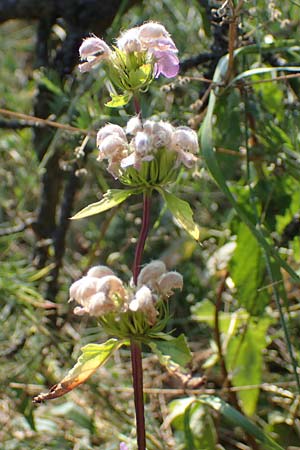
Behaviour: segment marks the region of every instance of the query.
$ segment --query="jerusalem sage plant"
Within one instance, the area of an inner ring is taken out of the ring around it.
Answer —
[[[104,68],[108,79],[114,88],[107,106],[112,107],[123,107],[133,98],[136,115],[129,120],[125,129],[115,124],[106,124],[97,133],[98,161],[107,160],[109,173],[124,185],[123,189],[110,189],[99,202],[89,205],[75,215],[72,219],[79,219],[103,212],[125,201],[129,196],[143,194],[143,211],[141,228],[135,251],[131,282],[127,285],[108,267],[100,265],[90,268],[86,275],[72,284],[70,288],[70,300],[78,303],[73,312],[78,315],[87,314],[94,317],[111,338],[103,344],[89,344],[82,348],[82,354],[71,371],[47,393],[38,395],[33,401],[38,402],[62,396],[87,380],[120,346],[130,346],[137,430],[138,450],[146,450],[143,392],[142,344],[148,346],[158,357],[161,362],[174,370],[184,366],[190,361],[191,357],[184,335],[175,338],[163,331],[169,318],[168,301],[175,289],[182,289],[184,279],[178,272],[168,271],[162,261],[156,260],[142,266],[143,251],[150,224],[150,209],[153,190],[158,191],[178,223],[195,239],[199,240],[199,227],[194,223],[192,211],[188,203],[180,199],[169,191],[170,184],[175,182],[182,167],[189,169],[195,166],[199,149],[197,135],[192,129],[184,126],[174,127],[168,122],[143,118],[138,99],[140,93],[146,91],[155,78],[162,75],[168,78],[175,77],[180,69],[176,46],[165,28],[159,23],[150,22],[122,33],[115,46],[111,48],[102,40],[95,36],[85,39],[80,48],[82,63],[79,67],[82,72],[90,71],[100,63]],[[120,448],[127,448],[122,442]]]
[[[74,313],[80,316],[86,314],[94,317],[111,338],[102,344],[89,344],[82,348],[82,353],[76,364],[60,382],[52,387],[48,393],[41,394],[33,399],[37,403],[62,396],[87,380],[120,346],[129,346],[131,350],[133,385],[136,416],[137,444],[138,450],[146,450],[146,441],[143,394],[142,344],[158,356],[160,362],[173,371],[183,367],[192,359],[183,334],[176,338],[163,331],[169,318],[168,302],[175,289],[182,290],[183,278],[178,272],[168,270],[162,261],[156,260],[143,264],[143,252],[150,225],[150,211],[152,194],[155,189],[162,197],[177,223],[195,239],[199,241],[199,227],[193,222],[193,214],[189,204],[170,192],[170,187],[176,180],[180,170],[193,168],[197,162],[198,144],[197,133],[185,126],[174,127],[168,122],[143,118],[138,99],[140,93],[145,92],[154,79],[161,75],[171,78],[177,75],[179,68],[176,46],[165,28],[159,23],[150,22],[122,33],[112,49],[102,40],[94,36],[85,40],[80,48],[80,55],[83,61],[79,70],[86,72],[101,64],[105,71],[111,87],[109,107],[123,107],[133,100],[136,115],[130,119],[124,128],[114,124],[106,124],[97,133],[98,161],[107,160],[109,173],[123,185],[124,189],[109,189],[100,201],[89,205],[75,215],[72,219],[81,219],[110,209],[134,195],[143,195],[143,211],[141,228],[136,247],[132,270],[132,280],[126,284],[108,267],[101,265],[90,268],[85,276],[73,283],[70,288],[70,301],[77,301]],[[186,406],[185,417],[189,438],[187,448],[194,450],[195,446],[189,428],[189,408],[199,405],[206,405],[222,415],[233,424],[238,426],[263,444],[265,448],[282,450],[282,447],[242,414],[219,398],[207,394],[182,400]],[[212,118],[215,96],[212,90],[208,109],[202,129],[202,139],[203,153],[208,167],[227,195],[231,200],[231,195],[214,160],[211,142],[212,134],[208,125]],[[262,238],[246,219],[245,221],[260,243]],[[223,72],[227,59],[226,55],[220,62]],[[129,450],[124,441],[120,446],[120,450]],[[285,267],[284,263],[276,253],[271,253]],[[217,68],[215,78],[222,72]]]

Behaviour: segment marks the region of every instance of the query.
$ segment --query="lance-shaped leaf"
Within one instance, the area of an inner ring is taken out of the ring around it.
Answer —
[[[48,393],[42,393],[32,399],[34,403],[40,403],[46,400],[54,399],[64,395],[83,383],[101,366],[106,363],[109,358],[118,348],[126,343],[126,342],[115,339],[110,339],[102,344],[89,344],[82,348],[82,352],[76,364],[63,379],[63,380],[51,388]]]
[[[148,343],[148,344],[151,349],[158,357],[160,363],[166,367],[171,370],[176,370],[180,367],[186,366],[191,360],[192,356],[187,344],[185,336],[182,334],[175,338],[166,334],[162,334],[163,339],[155,339]]]
[[[192,237],[198,241],[200,237],[200,229],[198,225],[194,222],[193,217],[193,212],[190,206],[187,202],[168,192],[162,189],[158,189],[165,201],[167,206],[171,212],[174,217],[182,228],[184,228],[187,233]]]
[[[125,201],[129,197],[135,192],[135,190],[115,189],[111,189],[106,192],[103,197],[99,202],[93,203],[87,206],[73,216],[71,219],[74,220],[85,218],[94,215],[101,213],[114,207]]]

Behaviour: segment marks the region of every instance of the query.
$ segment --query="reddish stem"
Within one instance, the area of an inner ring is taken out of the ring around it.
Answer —
[[[144,195],[142,223],[141,229],[136,248],[133,266],[133,280],[135,285],[137,285],[137,280],[140,270],[141,263],[145,242],[148,234],[150,219],[150,211],[151,197],[151,193],[146,191],[143,195]]]
[[[143,379],[142,356],[141,348],[140,344],[132,340],[131,343],[131,351],[132,371],[133,381],[134,395],[134,399],[136,415],[136,420],[137,440],[138,450],[146,450],[145,422],[144,411],[143,384]]]
[[[133,378],[134,398],[136,417],[137,442],[138,446],[138,450],[145,450],[146,448],[144,407],[143,388],[143,375],[142,358],[141,345],[133,340],[132,339],[131,344],[132,376]],[[150,219],[151,192],[145,191],[143,195],[143,209],[142,224],[135,252],[133,267],[133,276],[134,284],[137,285],[137,279],[139,274],[145,242],[148,234]]]
[[[143,383],[143,376],[142,357],[141,344],[131,339],[131,350],[132,372],[136,418],[137,442],[138,450],[146,450],[146,436],[145,425],[144,406]],[[137,281],[140,270],[143,252],[149,228],[150,218],[151,192],[145,191],[143,195],[143,207],[142,224],[136,248],[132,271],[134,284],[137,285]],[[133,101],[136,114],[140,115],[141,111],[139,102],[136,96],[134,96]]]

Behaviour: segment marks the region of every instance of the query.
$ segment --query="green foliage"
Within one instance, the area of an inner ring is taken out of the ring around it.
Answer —
[[[179,368],[183,368],[192,360],[192,356],[187,344],[186,337],[182,334],[175,338],[166,334],[161,336],[164,339],[159,339],[153,340],[148,344],[154,354],[156,354],[161,364],[171,370],[174,370]]]
[[[262,314],[268,302],[268,296],[266,290],[259,290],[263,286],[263,282],[265,278],[265,263],[263,257],[262,251],[257,241],[245,224],[241,224],[239,230],[237,237],[237,246],[230,263],[230,273],[237,290],[237,297],[239,305],[247,310],[251,315],[256,316]],[[246,264],[241,263],[247,260]]]
[[[162,195],[165,201],[168,208],[171,212],[174,217],[179,224],[193,239],[199,240],[200,234],[198,225],[194,222],[193,218],[193,214],[192,210],[190,206],[187,202],[164,190],[160,189],[158,190]]]
[[[238,335],[232,336],[228,344],[226,355],[226,365],[228,369],[232,374],[232,384],[237,387],[240,386],[246,387],[259,386],[262,380],[263,366],[263,351],[267,345],[267,341],[266,334],[271,322],[270,318],[265,316],[258,320],[252,319],[245,325],[245,329]],[[247,388],[238,392],[238,397],[240,400],[243,411],[250,416],[254,414],[256,410],[260,388],[256,387],[252,389]]]
[[[118,205],[126,200],[130,196],[136,191],[132,190],[126,190],[108,190],[100,201],[89,205],[74,215],[72,218],[74,220],[85,218],[97,214],[99,214],[112,208]]]

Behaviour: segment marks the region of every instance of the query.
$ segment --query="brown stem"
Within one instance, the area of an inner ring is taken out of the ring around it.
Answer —
[[[131,343],[131,351],[132,371],[134,394],[134,399],[136,415],[136,419],[137,439],[138,450],[146,450],[145,422],[144,411],[143,384],[143,378],[142,357],[141,346],[139,343],[132,340]]]

